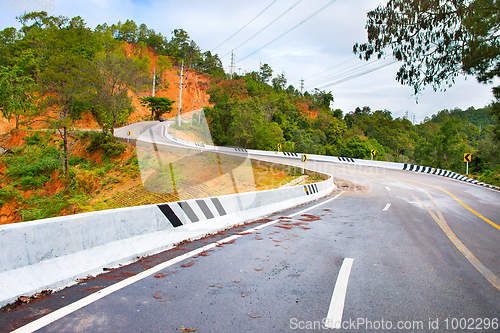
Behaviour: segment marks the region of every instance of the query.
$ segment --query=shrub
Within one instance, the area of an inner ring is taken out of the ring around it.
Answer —
[[[92,139],[90,144],[87,150],[92,153],[98,151],[102,151],[106,157],[111,158],[116,157],[123,153],[126,147],[126,145],[119,142],[112,136],[102,132],[92,134]]]

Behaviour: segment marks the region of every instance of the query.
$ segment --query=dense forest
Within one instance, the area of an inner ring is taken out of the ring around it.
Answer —
[[[43,12],[25,14],[19,18],[21,29],[7,28],[0,32],[0,107],[4,118],[15,117],[19,124],[29,125],[35,116],[45,115],[48,126],[59,130],[62,138],[61,153],[62,167],[68,168],[66,131],[85,112],[91,113],[103,129],[103,138],[109,138],[112,129],[125,124],[133,108],[130,99],[130,91],[141,92],[153,76],[151,61],[145,54],[145,49],[152,49],[158,56],[155,64],[158,89],[169,84],[161,76],[162,69],[169,69],[182,64],[191,70],[209,75],[213,80],[209,90],[211,107],[204,107],[214,143],[218,145],[235,145],[253,149],[276,150],[279,143],[287,151],[369,159],[372,148],[378,151],[374,159],[418,164],[465,173],[463,153],[472,153],[470,172],[485,181],[499,184],[500,156],[498,119],[492,115],[492,105],[479,109],[429,110],[429,114],[436,113],[418,125],[405,118],[394,118],[389,110],[373,110],[368,106],[361,106],[353,110],[330,110],[333,93],[318,90],[303,92],[288,84],[284,74],[274,75],[271,67],[265,63],[259,70],[241,75],[225,73],[218,55],[202,51],[183,29],[175,29],[169,38],[131,20],[111,25],[103,24],[93,29],[87,27],[82,18],[52,17]],[[130,55],[125,52],[125,44],[134,44],[134,50]],[[111,139],[101,139],[105,143]]]
[[[465,174],[463,153],[472,153],[470,172],[477,175],[485,174],[488,180],[497,183],[500,170],[500,150],[494,134],[498,132],[497,121],[491,114],[492,106],[487,106],[481,109],[471,107],[466,110],[457,109],[440,111],[430,117],[426,117],[422,123],[415,125],[406,117],[394,119],[389,110],[372,110],[369,106],[359,107],[346,113],[342,110],[330,110],[330,103],[334,98],[330,92],[316,90],[311,93],[306,92],[302,94],[292,86],[286,86],[286,79],[282,74],[271,80],[272,69],[265,63],[259,72],[254,72],[241,76],[235,75],[232,79],[220,80],[212,85],[209,91],[211,97],[210,102],[216,104],[211,108],[205,107],[214,142],[219,145],[237,145],[249,148],[268,150],[276,150],[280,142],[285,151],[369,159],[371,150],[376,150],[376,160],[410,163],[445,169]]]

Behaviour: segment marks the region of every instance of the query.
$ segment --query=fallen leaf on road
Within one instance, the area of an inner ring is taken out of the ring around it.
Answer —
[[[257,318],[261,318],[261,316],[253,316],[249,314],[247,315],[250,317],[256,319]]]
[[[290,230],[292,227],[289,226],[277,225],[274,227],[282,228],[288,230]]]
[[[168,275],[165,273],[159,273],[153,276],[156,278],[163,278]]]

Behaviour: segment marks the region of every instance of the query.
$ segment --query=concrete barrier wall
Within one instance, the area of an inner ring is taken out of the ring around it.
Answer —
[[[466,176],[447,170],[439,169],[435,168],[404,163],[366,160],[342,157],[307,154],[307,162],[318,162],[325,163],[325,162],[350,164],[355,165],[374,167],[424,173],[451,178],[457,180],[493,189],[500,190],[500,187],[495,186],[475,180]],[[303,154],[284,152],[273,152],[254,150],[248,150],[249,156],[256,156],[279,157],[290,159],[291,158],[296,158],[297,162],[301,162]]]
[[[330,193],[335,187],[331,176],[323,175],[327,180],[318,183],[264,191],[246,193],[161,204],[109,210],[0,226],[0,243],[3,247],[0,256],[0,306],[13,302],[21,295],[30,295],[45,289],[56,289],[72,283],[77,279],[102,272],[104,267],[110,267],[131,262],[142,256],[159,252],[187,239],[195,239],[219,230],[315,200]]]

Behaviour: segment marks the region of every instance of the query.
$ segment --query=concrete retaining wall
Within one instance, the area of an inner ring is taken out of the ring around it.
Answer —
[[[13,302],[21,295],[30,295],[45,289],[56,289],[72,283],[77,279],[102,272],[103,268],[131,262],[139,257],[159,252],[189,238],[194,239],[219,230],[315,200],[330,193],[334,188],[333,179],[329,176],[324,175],[327,180],[310,185],[304,185],[265,191],[253,192],[154,205],[108,210],[29,222],[0,226],[0,243],[3,247],[0,256],[0,306]]]
[[[342,157],[330,156],[307,154],[307,162],[319,162],[326,163],[324,162],[340,163],[364,166],[377,167],[381,168],[426,173],[446,177],[465,182],[493,189],[500,190],[500,187],[495,186],[475,180],[466,176],[448,170],[438,169],[430,167],[416,165],[404,163],[366,160]],[[295,157],[297,162],[302,161],[303,154],[283,152],[273,152],[254,150],[248,150],[249,156],[257,156],[280,157],[289,159]]]

